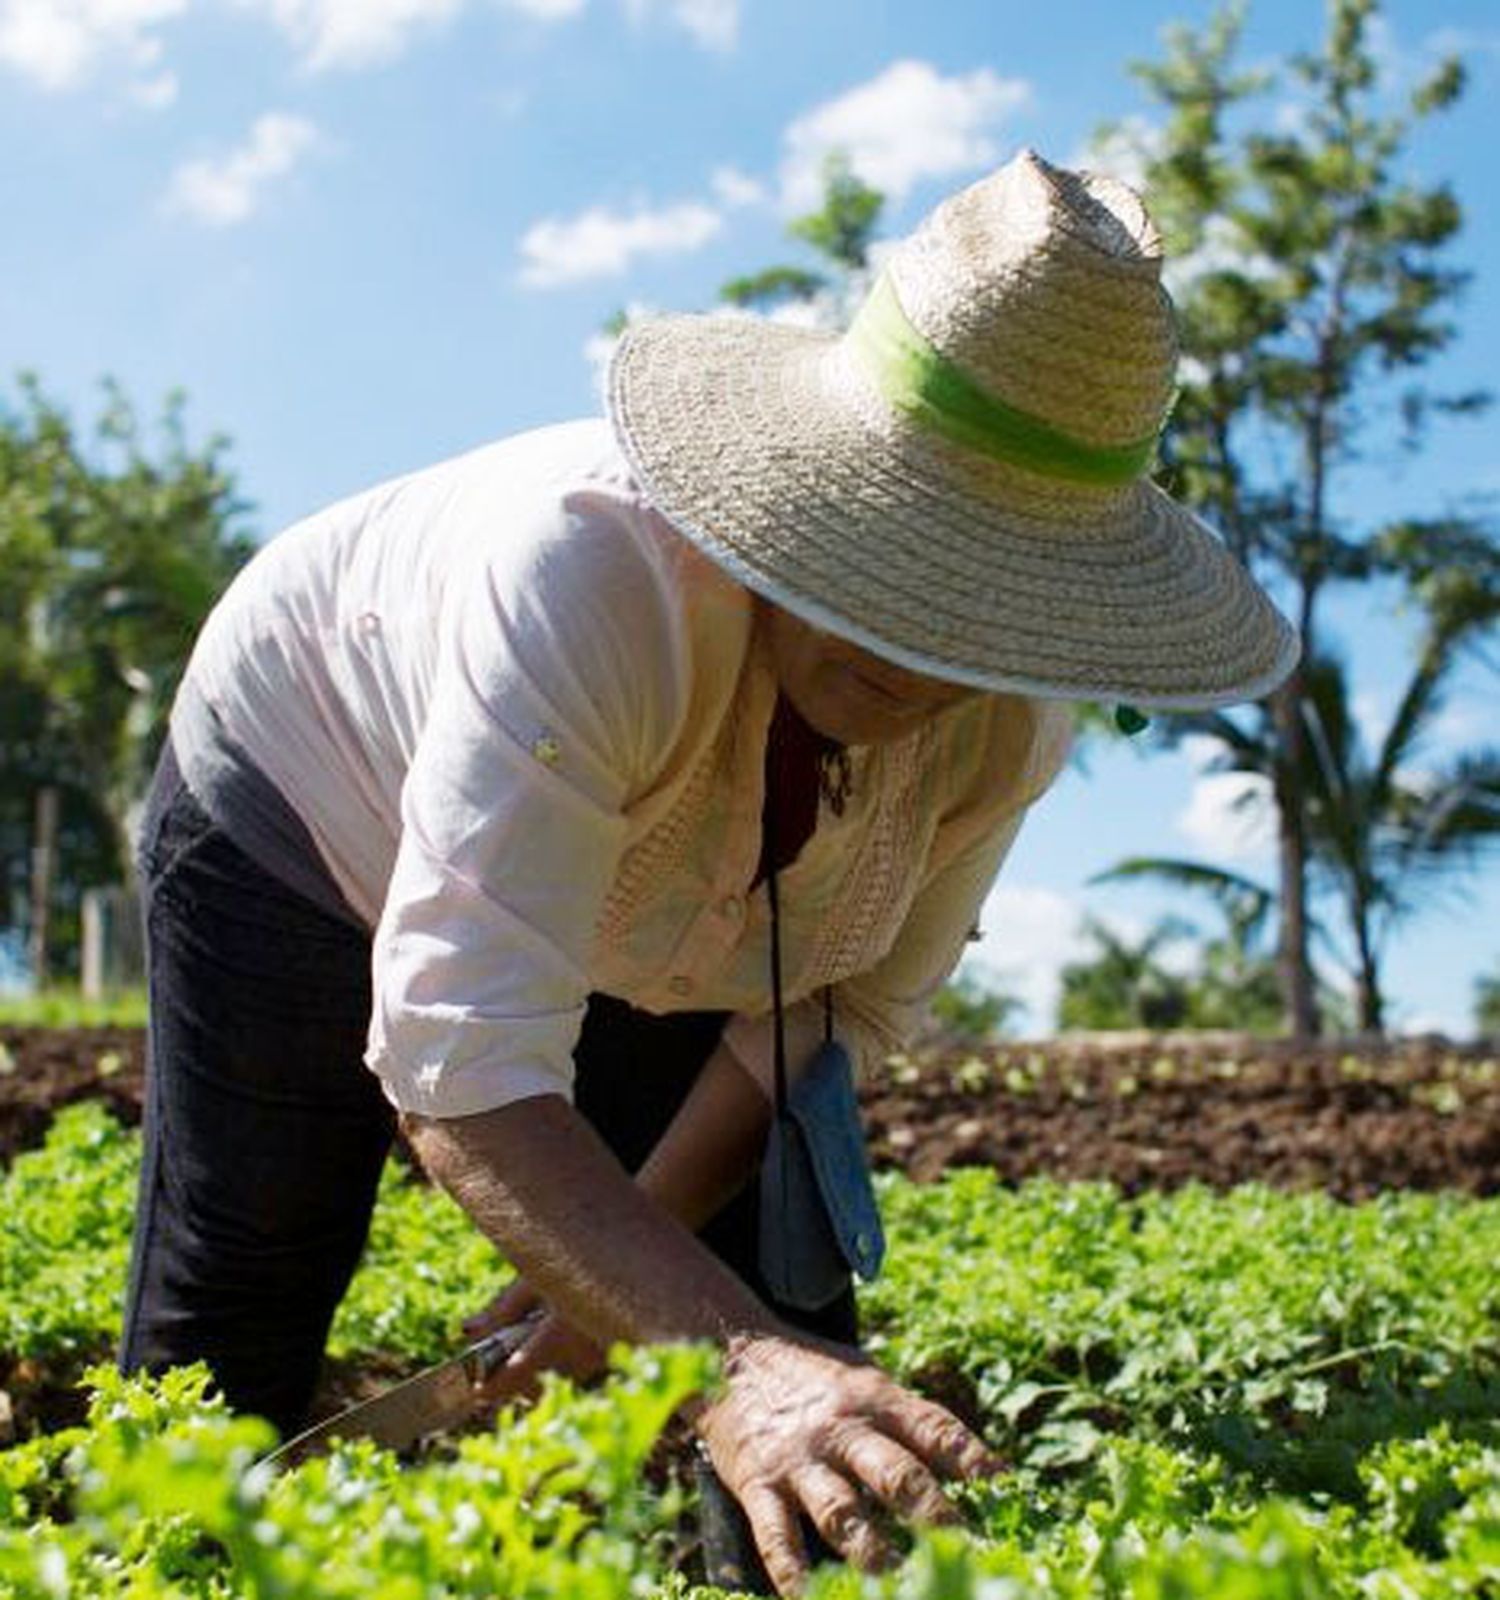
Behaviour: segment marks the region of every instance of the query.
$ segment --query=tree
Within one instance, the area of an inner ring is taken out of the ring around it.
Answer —
[[[1440,690],[1456,656],[1454,641],[1440,633],[1430,638],[1377,751],[1367,753],[1349,706],[1347,683],[1341,664],[1330,655],[1312,666],[1305,706],[1310,754],[1309,813],[1317,868],[1326,873],[1343,907],[1353,945],[1359,1027],[1365,1032],[1383,1033],[1385,1006],[1379,968],[1381,947],[1391,928],[1424,907],[1436,882],[1476,863],[1482,851],[1500,841],[1500,746],[1471,751],[1422,772],[1413,764],[1424,732],[1442,705]]]
[[[53,946],[71,963],[77,903],[84,887],[129,875],[128,813],[143,790],[161,743],[173,695],[197,628],[253,545],[236,527],[244,509],[222,460],[227,442],[217,437],[196,451],[185,442],[182,396],[168,398],[154,450],[119,387],[106,383],[104,408],[88,439],[28,375],[19,382],[19,405],[0,409],[0,848],[7,910],[29,899],[33,976],[45,980]]]
[[[1273,585],[1288,587],[1307,662],[1318,657],[1320,601],[1332,582],[1402,570],[1381,542],[1386,529],[1358,529],[1338,508],[1339,477],[1377,425],[1394,415],[1403,444],[1415,448],[1432,416],[1477,413],[1487,395],[1433,395],[1415,377],[1456,335],[1446,313],[1466,280],[1442,260],[1462,221],[1458,202],[1446,186],[1417,187],[1398,175],[1399,162],[1414,125],[1455,102],[1464,87],[1459,61],[1445,60],[1396,110],[1368,43],[1376,0],[1331,0],[1327,35],[1319,53],[1292,57],[1284,73],[1237,74],[1232,68],[1244,11],[1222,10],[1202,33],[1171,29],[1164,62],[1134,68],[1169,115],[1160,144],[1146,161],[1148,199],[1180,264],[1173,277],[1185,355],[1181,396],[1163,447],[1163,484],[1218,525],[1231,548]],[[1304,750],[1308,678],[1303,669],[1251,713],[1222,714],[1211,730],[1233,752],[1246,739],[1272,749],[1269,777],[1277,815],[1279,859],[1279,962],[1290,1032],[1306,1037],[1319,1027],[1308,950],[1308,853]],[[1300,121],[1235,133],[1250,100],[1282,85],[1288,74],[1303,97]],[[1164,742],[1174,743],[1183,725],[1168,717]]]
[[[1171,915],[1160,919],[1134,944],[1094,917],[1085,918],[1083,932],[1096,945],[1093,959],[1069,963],[1062,968],[1057,1021],[1059,1029],[1095,1029],[1172,1028],[1180,1025],[1188,1012],[1187,983],[1160,963],[1159,951],[1190,936],[1196,931],[1186,920]]]
[[[1476,981],[1474,999],[1474,1020],[1476,1031],[1481,1035],[1492,1038],[1500,1038],[1500,965],[1493,974],[1483,976]]]
[[[1362,1032],[1383,1033],[1386,1007],[1380,974],[1381,948],[1392,927],[1426,907],[1433,891],[1476,862],[1500,837],[1500,749],[1468,750],[1430,769],[1416,766],[1425,736],[1442,708],[1442,685],[1455,667],[1466,630],[1478,625],[1478,613],[1448,615],[1430,627],[1417,662],[1377,751],[1367,751],[1351,707],[1346,668],[1332,651],[1305,665],[1303,771],[1298,785],[1306,797],[1306,832],[1314,887],[1338,902],[1353,953],[1343,961],[1355,986],[1356,1024]],[[1147,878],[1213,897],[1229,922],[1229,947],[1223,954],[1244,980],[1251,977],[1250,953],[1274,901],[1270,891],[1248,879],[1202,863],[1156,858],[1130,858],[1091,881]],[[1279,755],[1269,739],[1223,732],[1216,768],[1268,777]],[[1332,941],[1309,914],[1309,931]],[[1213,719],[1199,717],[1193,725],[1207,732]]]
[[[790,304],[810,307],[826,323],[841,328],[851,318],[855,300],[864,292],[872,241],[884,204],[884,197],[854,174],[846,156],[834,151],[825,159],[823,202],[819,209],[790,221],[787,232],[812,248],[818,258],[817,270],[791,265],[775,265],[724,283],[719,297],[729,304],[770,316]]]
[[[1274,955],[1267,950],[1265,936],[1276,903],[1273,891],[1251,879],[1205,863],[1170,858],[1131,857],[1088,880],[1092,883],[1151,880],[1210,900],[1225,918],[1222,935],[1202,942],[1196,967],[1185,976],[1187,1002],[1183,1025],[1190,1028],[1239,1030],[1268,1036],[1278,1031],[1282,1013],[1280,984]],[[1313,964],[1313,979],[1320,1009],[1343,1030],[1353,1022],[1345,997]],[[1321,922],[1310,918],[1309,931],[1340,966],[1337,949]]]
[[[1019,1012],[1026,1010],[1026,1004],[1018,997],[992,987],[970,973],[960,973],[940,990],[931,1002],[930,1011],[933,1024],[941,1033],[954,1039],[976,1044],[986,1042],[1004,1034]]]
[[[1280,992],[1274,962],[1261,947],[1274,904],[1271,891],[1247,878],[1205,864],[1167,858],[1132,857],[1089,879],[1090,884],[1149,879],[1210,899],[1224,917],[1224,934],[1203,944],[1197,973],[1185,983],[1184,1025],[1196,1028],[1234,1029],[1257,1033],[1272,1033],[1280,1016]]]

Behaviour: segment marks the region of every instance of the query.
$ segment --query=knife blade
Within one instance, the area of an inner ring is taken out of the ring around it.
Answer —
[[[335,1440],[367,1437],[388,1448],[400,1450],[424,1435],[451,1428],[467,1420],[475,1407],[477,1387],[527,1342],[545,1312],[538,1307],[517,1323],[498,1329],[448,1359],[427,1368],[372,1397],[348,1407],[296,1435],[263,1458],[264,1464],[277,1468],[292,1466],[325,1448]]]

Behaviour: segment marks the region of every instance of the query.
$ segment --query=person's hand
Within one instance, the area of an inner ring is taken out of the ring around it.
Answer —
[[[465,1336],[471,1341],[480,1339],[492,1332],[519,1322],[542,1304],[541,1298],[524,1277],[518,1276],[480,1312],[467,1318],[462,1325]]]
[[[543,1300],[524,1279],[517,1279],[483,1310],[464,1322],[465,1335],[475,1340],[534,1316],[536,1325],[526,1342],[480,1385],[476,1404],[486,1409],[508,1401],[533,1399],[539,1393],[542,1374],[552,1370],[581,1383],[604,1369],[607,1355],[601,1346],[545,1307]]]
[[[781,1596],[800,1593],[809,1565],[797,1519],[804,1511],[828,1545],[864,1571],[877,1571],[890,1563],[896,1552],[880,1527],[887,1511],[903,1521],[926,1524],[954,1522],[959,1514],[940,1487],[939,1477],[984,1477],[1000,1470],[1003,1462],[954,1415],[908,1391],[854,1350],[799,1336],[760,1336],[730,1347],[723,1391],[698,1411],[693,1422],[723,1483],[742,1504],[767,1573]]]

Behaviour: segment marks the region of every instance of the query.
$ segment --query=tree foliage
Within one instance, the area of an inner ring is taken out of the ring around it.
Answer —
[[[49,789],[57,794],[59,820],[55,890],[63,967],[71,966],[72,918],[82,887],[117,880],[128,872],[127,816],[146,784],[194,635],[217,596],[254,547],[238,525],[243,514],[220,437],[194,448],[186,439],[181,395],[170,396],[152,439],[118,386],[106,383],[103,407],[91,430],[85,432],[26,375],[12,404],[0,408],[0,854],[7,921],[25,896],[38,794]]]
[[[1005,1035],[1020,1013],[1026,1009],[1026,1003],[1017,996],[1000,989],[968,972],[958,974],[935,995],[930,1005],[931,1023],[941,1034],[955,1041],[972,1044],[985,1043]]]
[[[1452,669],[1455,649],[1435,639],[1425,651],[1377,748],[1367,749],[1350,706],[1347,678],[1340,662],[1330,654],[1312,665],[1305,705],[1309,749],[1308,816],[1316,870],[1342,908],[1351,942],[1361,1030],[1383,1032],[1386,1006],[1380,971],[1382,948],[1391,930],[1429,905],[1437,892],[1453,884],[1456,870],[1473,868],[1500,840],[1500,746],[1475,749],[1438,762],[1421,761],[1422,741],[1442,707],[1441,687]]]
[[[1397,576],[1429,607],[1491,605],[1497,592],[1493,538],[1480,522],[1451,513],[1400,529],[1361,522],[1343,508],[1347,469],[1371,451],[1418,448],[1433,417],[1474,414],[1488,403],[1484,393],[1439,393],[1425,382],[1425,370],[1458,336],[1450,314],[1467,278],[1446,257],[1463,221],[1459,202],[1447,184],[1420,185],[1405,175],[1404,156],[1417,125],[1452,105],[1464,89],[1462,63],[1446,59],[1404,97],[1383,78],[1370,42],[1376,0],[1331,0],[1322,48],[1253,74],[1235,67],[1244,7],[1223,8],[1203,30],[1170,29],[1164,60],[1135,69],[1168,117],[1158,145],[1146,152],[1147,196],[1167,238],[1184,351],[1182,392],[1163,449],[1163,483],[1219,527],[1231,549],[1289,602],[1309,664],[1320,657],[1321,600],[1332,583]],[[1310,677],[1300,669],[1280,692],[1251,711],[1191,719],[1235,755],[1247,740],[1272,752],[1269,772],[1278,819],[1280,968],[1291,1032],[1316,1032],[1318,1018],[1308,957],[1309,796],[1305,752]],[[1478,564],[1450,586],[1440,575],[1438,548],[1465,548]],[[1274,90],[1278,115],[1255,116]],[[1168,718],[1168,743],[1185,725]]]
[[[1494,971],[1479,978],[1476,982],[1474,990],[1474,1019],[1476,1031],[1482,1035],[1493,1038],[1500,1038],[1500,963]]]
[[[1247,880],[1198,863],[1132,857],[1090,882],[1151,878],[1209,897],[1225,916],[1225,928],[1206,937],[1194,922],[1174,914],[1159,919],[1134,941],[1096,917],[1086,917],[1083,930],[1094,946],[1092,953],[1064,966],[1057,1022],[1061,1030],[1215,1029],[1270,1036],[1280,1029],[1281,996],[1274,958],[1263,945],[1264,909],[1274,902],[1269,891]],[[1319,1001],[1341,1030],[1351,1018],[1344,997],[1315,969]]]
[[[1171,916],[1159,919],[1141,938],[1132,941],[1095,917],[1086,917],[1083,932],[1094,943],[1095,955],[1063,966],[1057,1020],[1059,1029],[1168,1029],[1182,1026],[1188,1014],[1187,983],[1163,963],[1162,950],[1187,938],[1196,930],[1185,919]]]
[[[1159,970],[1150,984],[1130,991],[1123,1009],[1128,1022],[1110,1022],[1107,1026],[1144,1026],[1153,1007],[1152,992],[1178,995],[1176,1022],[1185,1027],[1240,1030],[1261,1034],[1274,1033],[1280,1017],[1280,988],[1274,965],[1265,948],[1265,935],[1274,907],[1274,894],[1250,879],[1205,864],[1166,858],[1132,857],[1093,877],[1091,883],[1140,880],[1155,881],[1210,901],[1225,919],[1223,932],[1198,944],[1196,970],[1180,978]],[[1081,1026],[1100,1026],[1075,999]],[[1074,982],[1079,995],[1091,992],[1082,975]]]
[[[810,247],[818,261],[815,269],[792,264],[775,264],[721,285],[720,297],[724,302],[769,316],[794,305],[809,309],[817,320],[835,328],[845,325],[866,285],[872,243],[884,206],[884,196],[855,175],[846,156],[834,151],[824,161],[822,205],[792,220],[787,227],[788,236]]]
[[[1383,1033],[1386,1023],[1386,997],[1380,969],[1386,942],[1394,927],[1420,913],[1484,859],[1500,838],[1500,748],[1479,748],[1433,762],[1424,754],[1466,635],[1482,623],[1470,611],[1446,612],[1430,626],[1413,670],[1378,746],[1370,750],[1351,706],[1348,672],[1342,658],[1330,649],[1305,665],[1301,788],[1313,888],[1338,909],[1344,945],[1311,916],[1308,927],[1347,971],[1356,997],[1356,1024],[1362,1032]],[[1231,946],[1244,955],[1257,940],[1275,900],[1268,888],[1209,864],[1159,858],[1131,858],[1093,880],[1149,879],[1214,898],[1228,920]],[[1181,729],[1217,738],[1220,748],[1210,768],[1263,778],[1268,796],[1280,753],[1268,723],[1251,733],[1217,711],[1182,718]]]

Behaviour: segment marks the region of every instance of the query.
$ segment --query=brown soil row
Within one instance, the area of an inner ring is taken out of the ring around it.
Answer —
[[[1322,1189],[1349,1201],[1386,1188],[1452,1188],[1483,1196],[1500,1192],[1500,1050],[1429,1037],[1395,1043],[1341,1040],[1303,1046],[1236,1035],[1116,1034],[984,1047],[932,1040],[889,1062],[861,1092],[873,1159],[925,1182],[954,1166],[987,1165],[1011,1183],[1035,1175],[1112,1180],[1129,1192],[1197,1180],[1222,1187],[1245,1181]],[[54,1110],[77,1099],[102,1098],[128,1123],[140,1120],[144,1042],[140,1029],[0,1029],[0,1164],[41,1141]]]
[[[0,1027],[0,1166],[8,1165],[16,1153],[42,1143],[54,1111],[80,1100],[104,1100],[120,1120],[134,1126],[141,1118],[145,1037],[142,1029],[104,1028],[61,1029]]]
[[[1461,1046],[1435,1036],[1398,1042],[1341,1039],[1309,1046],[1230,1035],[1088,1035],[975,1051],[933,1044],[887,1064],[862,1097],[874,1160],[925,1182],[954,1166],[987,1165],[1011,1183],[1031,1176],[1112,1180],[1127,1192],[1199,1181],[1219,1188],[1255,1180],[1280,1187],[1321,1189],[1347,1201],[1363,1200],[1384,1189],[1455,1189],[1482,1196],[1500,1192],[1500,1046]]]

